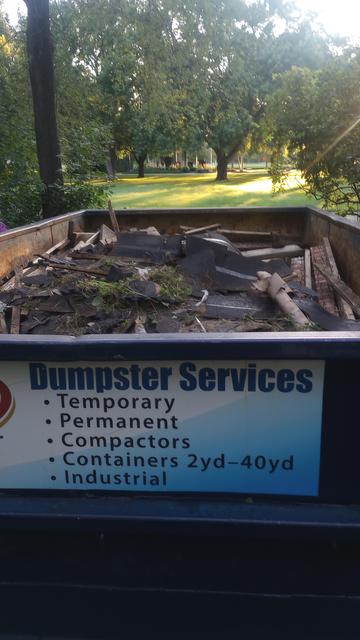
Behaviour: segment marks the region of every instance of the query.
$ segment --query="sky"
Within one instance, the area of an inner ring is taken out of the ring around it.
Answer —
[[[347,36],[353,40],[360,43],[360,0],[341,0],[341,2],[334,0],[294,0],[301,11],[308,12],[316,12],[319,16],[318,21],[325,29],[329,34]],[[16,22],[18,6],[24,12],[24,4],[23,0],[4,0],[4,7],[12,23]]]

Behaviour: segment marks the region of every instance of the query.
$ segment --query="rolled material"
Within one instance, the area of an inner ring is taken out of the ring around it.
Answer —
[[[304,314],[299,308],[289,295],[293,291],[277,273],[271,274],[267,272],[257,272],[258,282],[254,284],[255,288],[263,292],[267,292],[270,297],[276,302],[285,315],[291,319],[296,325],[307,327],[311,324]]]

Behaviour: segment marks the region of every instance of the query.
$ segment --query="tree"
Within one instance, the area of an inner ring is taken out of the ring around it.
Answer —
[[[36,163],[36,150],[31,121],[32,117],[31,94],[28,79],[28,74],[26,70],[24,44],[22,37],[10,26],[1,10],[0,4],[0,188],[10,188],[17,183],[22,182],[33,174]]]
[[[51,187],[63,184],[63,180],[59,141],[58,137],[55,104],[54,74],[53,63],[53,49],[50,31],[49,18],[49,0],[24,0],[28,10],[27,27],[27,46],[30,78],[33,100],[36,142],[40,176],[45,188],[43,194],[43,216],[47,217],[53,214],[52,208]]]
[[[215,151],[217,158],[217,180],[226,180],[228,162],[246,143],[250,135],[259,128],[266,106],[266,98],[273,82],[274,68],[267,64],[268,52],[275,39],[274,31],[275,20],[284,5],[282,1],[274,3],[260,0],[254,4],[249,4],[244,0],[223,0],[219,3],[212,0],[200,0],[195,4],[187,0],[176,19],[178,40],[186,45],[182,49],[186,62],[178,76],[186,89],[185,93],[187,102],[185,109],[188,127]]]
[[[54,46],[54,64],[56,80],[56,100],[58,129],[62,155],[63,171],[67,179],[85,179],[90,177],[95,170],[104,169],[113,138],[111,124],[103,114],[103,97],[97,82],[92,73],[90,67],[76,63],[78,54],[78,37],[76,33],[78,16],[78,11],[73,16],[75,9],[72,3],[60,4],[55,3],[50,5],[50,15],[51,29]],[[89,43],[91,34],[87,33],[84,37],[84,43]],[[89,24],[87,28],[92,29],[93,25]]]
[[[276,92],[271,103],[268,120],[271,133],[277,144],[273,155],[274,161],[272,170],[274,182],[280,184],[286,174],[286,167],[282,157],[285,148],[293,158],[296,168],[300,170],[305,181],[304,188],[316,198],[323,200],[325,206],[339,210],[349,210],[358,209],[360,204],[360,118],[359,114],[360,94],[360,53],[345,52],[342,56],[338,56],[322,70],[316,71],[294,68],[284,78],[282,87]]]

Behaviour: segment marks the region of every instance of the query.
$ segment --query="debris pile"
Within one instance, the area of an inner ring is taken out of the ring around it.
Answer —
[[[34,256],[30,264],[19,267],[0,287],[0,333],[85,335],[90,334],[275,331],[314,330],[360,330],[360,299],[340,278],[328,239],[324,238],[322,246],[309,248],[293,242],[297,239],[264,232],[223,229],[220,223],[198,228],[180,226],[176,234],[161,234],[154,226],[143,229],[122,229],[111,206],[109,210],[111,227],[104,224],[94,233],[75,233],[41,255]]]

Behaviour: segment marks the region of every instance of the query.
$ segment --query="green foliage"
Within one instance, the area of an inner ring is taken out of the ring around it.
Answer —
[[[175,150],[184,149],[190,159],[205,157],[204,146],[213,148],[225,164],[239,152],[272,148],[274,152],[273,174],[281,179],[288,160],[282,149],[287,148],[305,174],[309,156],[303,158],[304,145],[310,154],[310,141],[320,139],[325,129],[338,131],[338,117],[347,124],[355,113],[358,93],[355,83],[345,79],[337,95],[330,72],[319,77],[316,70],[328,60],[330,43],[313,32],[309,23],[301,23],[284,0],[79,0],[51,0],[51,35],[54,42],[57,115],[64,176],[72,184],[49,189],[54,214],[81,208],[104,206],[107,193],[83,182],[107,165],[109,176],[115,172],[118,159],[130,155],[143,165],[147,156],[175,156]],[[39,184],[31,98],[29,87],[24,31],[25,19],[16,30],[4,20],[0,2],[0,215],[12,225],[39,219],[42,192]],[[282,74],[295,63],[311,68],[293,79],[288,93],[275,97],[271,128],[265,129],[264,119],[270,95],[281,85]],[[357,142],[352,148],[341,175],[342,187],[357,176]],[[313,193],[324,193],[323,177],[335,173],[329,162],[317,174],[317,178],[309,174],[309,183]],[[345,100],[347,83],[354,95],[348,97],[351,113],[342,113],[337,106]],[[336,97],[325,106],[326,125],[322,122],[326,92]],[[316,122],[309,127],[309,112],[315,115],[314,104],[316,108]],[[278,36],[279,17],[286,30]],[[293,127],[290,110],[296,111],[297,121]],[[293,101],[288,112],[287,94]],[[333,197],[334,190],[331,186],[327,201]],[[312,160],[317,159],[316,152],[312,152]]]
[[[20,182],[11,186],[6,184],[0,188],[0,220],[4,221],[10,228],[34,222],[41,219],[42,194],[44,187],[39,180]],[[84,209],[97,208],[101,209],[105,207],[109,194],[108,188],[94,184],[88,183],[79,183],[67,184],[63,186],[55,185],[50,188],[49,194],[53,215]]]
[[[40,220],[41,216],[41,200],[42,186],[39,180],[32,182],[19,182],[14,185],[10,185],[4,184],[0,185],[0,218],[10,228],[31,223]]]
[[[293,165],[300,170],[306,181],[305,189],[316,198],[323,200],[327,208],[332,208],[340,212],[358,210],[360,205],[360,120],[359,115],[360,93],[360,55],[348,57],[346,52],[321,70],[316,71],[294,68],[284,78],[282,87],[274,94],[268,116],[269,128],[273,137],[277,142],[273,155],[272,176],[275,184],[280,184],[286,174],[286,161],[282,159],[285,148],[293,161]]]
[[[49,190],[49,194],[53,215],[57,215],[68,212],[84,209],[104,209],[109,196],[109,191],[106,187],[88,182],[78,182],[64,185],[52,185]]]
[[[160,286],[160,295],[165,297],[167,299],[178,302],[184,302],[191,294],[191,287],[186,282],[183,276],[172,266],[162,266],[157,269],[152,271],[150,278],[151,280]]]
[[[127,278],[118,282],[108,282],[99,278],[95,279],[79,280],[78,287],[84,295],[92,299],[92,304],[100,310],[103,309],[108,313],[112,313],[117,309],[124,307],[126,303],[124,298],[134,295],[141,295],[132,288],[132,283],[135,278]]]
[[[12,186],[19,181],[24,181],[28,178],[34,176],[36,169],[36,157],[35,138],[33,129],[31,99],[28,75],[26,66],[25,47],[23,35],[15,31],[3,18],[0,10],[0,189],[3,184]]]
[[[108,282],[99,278],[79,280],[78,287],[87,297],[92,298],[92,303],[95,307],[111,312],[123,307],[126,303],[126,299],[134,297],[140,306],[146,305],[150,302],[148,297],[139,293],[139,291],[132,284],[139,278],[134,271],[134,275],[117,282]],[[191,288],[186,282],[181,274],[172,266],[164,266],[152,269],[149,274],[149,279],[160,286],[159,296],[159,300],[150,299],[154,311],[156,304],[165,305],[170,302],[178,304],[186,300],[191,293]]]

